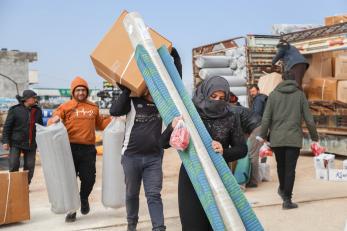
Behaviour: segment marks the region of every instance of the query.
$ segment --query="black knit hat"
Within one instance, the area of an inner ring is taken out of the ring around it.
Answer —
[[[25,90],[23,91],[23,95],[24,96],[20,97],[20,101],[22,101],[22,102],[30,98],[35,97],[36,99],[37,95],[34,91],[30,90]],[[18,97],[17,98],[18,100]]]

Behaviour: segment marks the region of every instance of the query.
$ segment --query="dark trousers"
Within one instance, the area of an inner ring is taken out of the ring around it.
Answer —
[[[300,152],[300,148],[292,147],[276,147],[272,148],[275,153],[276,160],[277,164],[277,170],[279,182],[279,187],[284,193],[284,198],[287,199],[291,199],[292,197],[293,188],[295,179],[295,171],[297,162]]]
[[[298,63],[300,64],[295,64],[289,71],[295,78],[295,80],[297,83],[300,89],[302,90],[302,81],[305,73],[307,69],[307,64],[303,63]]]
[[[178,191],[179,213],[182,226],[182,231],[213,231],[213,230],[205,213],[197,195],[195,191],[183,164],[182,163],[180,170],[179,176]]]
[[[24,170],[28,170],[29,171],[28,176],[28,182],[30,185],[33,176],[34,174],[36,155],[36,149],[28,150],[21,149],[16,147],[12,147],[10,148],[9,157],[9,171],[12,172],[19,171],[20,163],[20,155],[23,151],[24,157]]]
[[[80,179],[81,182],[80,187],[80,196],[81,200],[87,200],[92,190],[95,183],[96,173],[96,165],[95,167],[96,159],[96,152],[95,145],[74,144],[70,144],[75,168],[76,174]]]
[[[162,155],[122,155],[122,164],[125,176],[126,192],[126,202],[127,220],[129,224],[137,224],[138,220],[139,204],[139,196],[141,184],[143,180],[145,194],[152,223],[153,230],[158,231],[165,230],[164,222],[163,207],[161,195],[163,177],[162,166]]]

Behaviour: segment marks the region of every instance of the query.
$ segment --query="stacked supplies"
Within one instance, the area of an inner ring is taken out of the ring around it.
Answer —
[[[247,77],[246,60],[245,47],[235,47],[237,48],[232,48],[225,51],[225,55],[218,55],[214,56],[210,55],[197,57],[195,64],[200,69],[199,74],[202,80],[213,76],[221,76],[227,80],[230,86],[230,91],[234,93],[239,99],[239,102],[244,106],[248,107],[247,88]]]

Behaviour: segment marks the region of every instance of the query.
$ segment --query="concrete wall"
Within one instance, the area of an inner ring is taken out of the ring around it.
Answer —
[[[33,52],[26,52],[14,51],[0,50],[0,73],[9,77],[15,81],[18,85],[19,94],[21,95],[24,89],[28,89],[29,83],[29,63],[37,60],[37,53]],[[15,85],[10,81],[0,75],[0,97],[5,97],[14,98],[17,93]]]

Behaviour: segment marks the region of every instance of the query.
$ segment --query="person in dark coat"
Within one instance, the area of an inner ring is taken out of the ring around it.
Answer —
[[[259,88],[257,84],[253,84],[249,86],[249,91],[250,95],[252,98],[252,111],[262,117],[265,109],[266,103],[268,97],[265,95],[260,93],[260,92]]]
[[[247,146],[240,124],[239,119],[228,109],[229,101],[229,83],[223,78],[218,76],[205,79],[197,88],[193,97],[193,102],[202,120],[213,140],[212,145],[214,151],[222,155],[226,162],[231,162],[245,157],[247,153]],[[211,226],[200,202],[186,171],[182,163],[180,168],[178,188],[179,212],[182,226],[182,231],[212,231]],[[164,148],[170,148],[169,141],[172,132],[180,117],[176,117],[163,133],[160,142]]]
[[[256,139],[260,132],[261,126],[261,119],[262,119],[259,115],[248,108],[242,106],[238,106],[231,104],[229,108],[234,113],[240,117],[241,126],[243,133],[247,136],[248,140],[248,154],[251,161],[251,172],[250,179],[246,186],[252,188],[257,187],[260,182],[261,182],[260,178],[259,161],[259,152],[261,145]],[[261,161],[266,162],[266,159]]]
[[[314,142],[318,142],[319,137],[316,129],[314,120],[310,112],[308,102],[305,95],[298,87],[293,75],[285,75],[284,81],[279,84],[270,95],[266,107],[262,120],[260,136],[265,141],[269,130],[271,131],[270,135],[271,147],[275,154],[277,165],[277,170],[279,181],[278,193],[283,200],[282,209],[289,209],[298,208],[297,204],[292,202],[292,194],[295,178],[295,172],[296,166],[303,140],[302,121],[304,118],[311,137]]]
[[[307,69],[308,69],[309,65],[308,61],[305,58],[299,51],[297,48],[291,45],[286,41],[282,39],[278,42],[277,48],[278,50],[276,55],[275,56],[272,61],[272,65],[274,65],[280,60],[282,60],[284,64],[284,74],[290,74],[294,76],[295,80],[298,84],[299,87],[302,91],[302,80]]]
[[[3,128],[3,136],[2,141],[4,150],[9,150],[9,171],[12,172],[18,171],[20,166],[20,154],[24,153],[24,170],[29,170],[28,179],[28,183],[30,184],[34,173],[36,152],[37,146],[35,139],[36,137],[36,123],[43,125],[41,108],[37,104],[36,98],[37,94],[31,90],[24,90],[21,98],[18,94],[16,97],[19,102],[20,103],[10,108]]]

